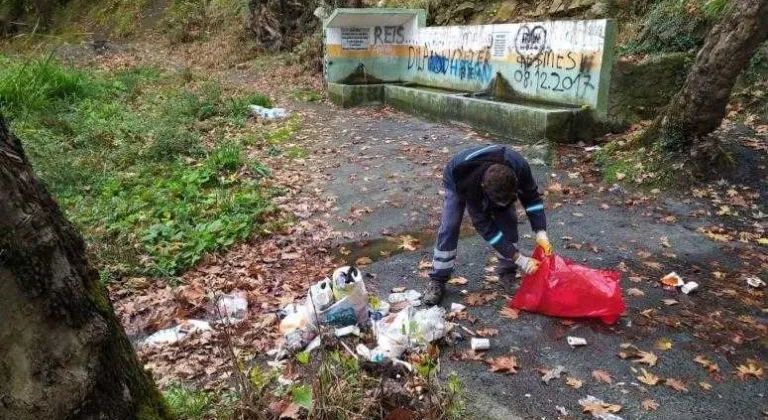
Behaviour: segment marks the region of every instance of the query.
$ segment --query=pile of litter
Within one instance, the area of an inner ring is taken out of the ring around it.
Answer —
[[[454,324],[446,321],[446,310],[440,307],[432,307],[428,309],[417,309],[421,304],[421,293],[414,290],[397,290],[389,295],[386,301],[368,295],[361,272],[355,267],[346,266],[336,269],[332,276],[314,284],[309,289],[304,303],[290,303],[278,313],[283,342],[268,354],[279,360],[300,351],[310,352],[320,345],[320,327],[335,328],[335,336],[340,337],[354,335],[359,337],[369,330],[374,340],[371,347],[361,342],[356,346],[353,355],[375,363],[388,362],[409,365],[400,359],[406,351],[417,351],[446,336],[454,330]]]

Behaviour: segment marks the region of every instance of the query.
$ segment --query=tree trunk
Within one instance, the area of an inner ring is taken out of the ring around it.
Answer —
[[[643,136],[648,140],[659,140],[666,151],[674,152],[687,151],[696,140],[702,138],[720,126],[736,79],[745,68],[759,46],[768,37],[768,0],[738,0],[729,7],[720,20],[708,34],[701,48],[682,88],[672,99],[666,109]]]
[[[83,238],[63,216],[57,204],[34,174],[19,142],[11,133],[0,114],[0,379],[0,419],[165,419],[169,417],[161,396],[148,373],[144,370],[113,311],[97,272],[86,260]]]

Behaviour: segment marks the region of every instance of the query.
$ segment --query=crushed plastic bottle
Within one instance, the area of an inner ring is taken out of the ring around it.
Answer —
[[[258,116],[262,118],[269,119],[278,119],[286,117],[288,114],[288,110],[281,108],[267,108],[257,105],[250,105],[249,107],[253,115]]]

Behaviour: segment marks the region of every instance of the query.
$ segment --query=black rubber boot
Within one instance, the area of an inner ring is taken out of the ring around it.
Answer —
[[[438,305],[441,301],[444,294],[446,285],[446,281],[442,279],[429,279],[427,285],[423,293],[422,301],[425,305],[430,306]]]

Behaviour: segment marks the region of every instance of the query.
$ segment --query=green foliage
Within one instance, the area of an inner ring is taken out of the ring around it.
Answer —
[[[310,359],[310,353],[306,352],[307,351],[303,351],[296,354],[296,359],[299,363],[303,365],[307,365],[309,363]]]
[[[202,142],[201,134],[227,131],[212,128],[238,126],[248,115],[247,107],[232,104],[269,103],[265,96],[226,97],[217,83],[204,83],[196,90],[188,90],[184,79],[161,74],[157,69],[140,68],[109,75],[86,73],[63,66],[49,59],[24,61],[0,55],[0,103],[15,132],[22,141],[36,171],[47,183],[69,216],[83,232],[104,273],[119,271],[143,272],[170,276],[195,263],[207,253],[217,251],[249,237],[265,214],[273,210],[269,194],[259,186],[259,179],[269,175],[269,169],[260,163],[247,160],[240,137],[226,139],[212,138],[219,145],[207,151]]]
[[[304,89],[296,89],[292,91],[292,96],[295,100],[303,102],[320,102],[322,99],[322,94],[312,90]]]
[[[646,16],[643,30],[638,34],[637,38],[622,48],[622,52],[631,54],[644,53],[682,52],[697,48],[701,45],[708,30],[723,9],[725,1],[721,0],[662,0],[655,3]]]
[[[207,33],[224,25],[229,25],[241,15],[245,9],[246,2],[241,0],[172,0],[171,4],[166,10],[162,22],[162,28],[169,38],[171,42],[178,43],[190,42],[204,38]]]
[[[229,393],[223,393],[219,394],[212,392],[195,390],[190,388],[184,387],[178,384],[172,384],[165,393],[165,400],[173,415],[180,420],[199,420],[215,418],[230,418],[233,414],[233,408],[236,403],[236,395]]]
[[[310,386],[306,385],[301,385],[293,388],[291,392],[292,400],[294,403],[308,410],[311,410],[313,405],[312,394],[312,390]]]

